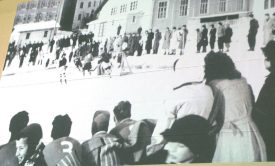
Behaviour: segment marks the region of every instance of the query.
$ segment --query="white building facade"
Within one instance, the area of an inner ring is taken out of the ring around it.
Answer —
[[[138,28],[141,27],[145,30],[152,28],[153,16],[154,0],[109,0],[102,9],[99,15],[97,20],[88,23],[89,31],[92,31],[95,35],[95,37],[103,37],[116,36],[120,26],[120,34],[127,33],[136,33]]]
[[[41,21],[43,22],[25,24],[15,25],[13,33],[16,35],[13,35],[13,39],[11,39],[11,41],[16,40],[17,44],[21,45],[38,42],[48,43],[50,39],[52,39],[57,28],[61,27],[60,26],[56,21]]]

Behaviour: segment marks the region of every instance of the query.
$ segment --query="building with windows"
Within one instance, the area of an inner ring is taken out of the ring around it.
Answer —
[[[275,11],[275,0],[267,0],[257,1],[255,0],[253,10],[255,14],[255,15],[260,21],[264,21],[264,16],[267,12],[268,13],[272,16]]]
[[[99,7],[103,0],[77,0],[77,2],[75,8],[75,12],[73,18],[73,22],[72,29],[77,29],[84,28],[89,21],[91,17],[94,13],[98,7]]]
[[[25,24],[18,24],[14,26],[13,37],[14,38],[10,40],[12,41],[16,41],[16,43],[22,46],[22,45],[32,43],[41,42],[46,43],[53,37],[54,33],[56,27],[59,28],[59,24],[56,21],[52,20],[50,21],[46,21],[36,22]]]
[[[109,0],[103,7],[98,16],[98,19],[89,23],[88,22],[89,31],[93,31],[96,37],[105,37],[118,35],[117,34],[119,30],[120,34],[136,32],[139,27],[146,29],[152,28],[154,1],[152,0]]]
[[[234,24],[245,20],[247,22],[247,17],[249,13],[253,11],[253,0],[146,0],[109,0],[100,13],[100,15],[97,20],[89,23],[89,28],[91,31],[95,31],[95,34],[99,33],[99,36],[105,36],[105,33],[109,33],[115,36],[117,28],[120,24],[123,32],[135,32],[140,25],[144,29],[158,29],[163,32],[168,27],[172,28],[173,26],[178,27],[186,24],[190,27],[195,29],[201,26],[201,24],[209,24],[216,23],[221,20],[225,22],[229,21]]]
[[[60,30],[72,30],[84,27],[85,23],[85,19],[87,20],[96,9],[100,5],[102,0],[30,0],[32,1],[20,3],[17,7],[17,10],[14,25],[23,24],[36,22],[45,21],[55,20],[60,23]]]
[[[209,24],[214,23],[219,21],[238,20],[243,17],[247,17],[250,12],[252,11],[253,7],[253,0],[155,0],[155,3],[153,25],[154,28],[164,29],[166,26],[170,27],[174,26],[178,27],[184,24],[193,25],[197,27],[201,24]]]
[[[19,4],[18,4],[15,18],[14,23],[14,25],[21,24],[31,23],[35,22],[46,21],[55,20],[59,22],[60,22],[62,11],[61,9],[63,8],[65,0],[34,0],[27,2],[23,2]]]

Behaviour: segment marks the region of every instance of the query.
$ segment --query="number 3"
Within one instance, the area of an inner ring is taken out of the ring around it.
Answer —
[[[61,145],[66,147],[63,148],[63,153],[71,153],[73,149],[73,144],[71,142],[67,141],[63,141],[62,140]]]

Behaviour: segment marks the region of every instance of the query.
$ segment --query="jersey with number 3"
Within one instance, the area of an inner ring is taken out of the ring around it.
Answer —
[[[81,147],[80,143],[76,140],[72,138],[68,137],[65,137],[55,140],[46,146],[43,152],[45,160],[48,166],[81,166]]]

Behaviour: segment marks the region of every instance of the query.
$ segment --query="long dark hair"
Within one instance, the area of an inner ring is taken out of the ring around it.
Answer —
[[[205,74],[204,78],[206,79],[206,84],[207,84],[213,80],[218,79],[231,79],[229,80],[235,79],[239,79],[241,78],[241,74],[236,68],[234,63],[230,57],[226,54],[221,52],[214,52],[212,51],[208,53],[204,60],[205,62],[205,71],[204,69]]]

